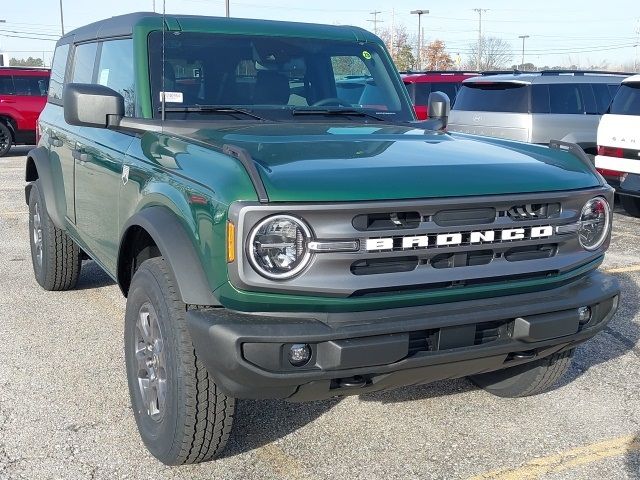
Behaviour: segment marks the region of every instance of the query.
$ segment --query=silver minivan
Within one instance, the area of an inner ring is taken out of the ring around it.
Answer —
[[[606,111],[625,74],[575,71],[544,71],[533,73],[519,73],[474,77],[464,81],[450,115],[449,130],[472,134],[497,137],[538,144],[548,144],[550,140],[562,140],[579,144],[589,155],[595,155],[597,148],[597,129],[600,118]]]

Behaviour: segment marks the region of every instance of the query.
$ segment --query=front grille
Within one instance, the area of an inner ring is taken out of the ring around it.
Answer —
[[[560,273],[556,270],[538,272],[477,278],[444,282],[434,282],[426,284],[421,284],[394,286],[377,288],[356,290],[349,296],[354,297],[360,297],[390,295],[398,293],[418,293],[428,289],[429,291],[448,290],[470,286],[486,286],[501,283],[515,282],[521,280],[538,280],[552,278]]]
[[[474,286],[538,279],[548,279],[593,261],[602,255],[602,250],[590,252],[582,249],[577,236],[577,226],[582,208],[589,199],[599,195],[609,196],[608,190],[598,187],[591,189],[546,193],[408,200],[305,204],[274,204],[241,203],[233,205],[228,216],[238,225],[239,242],[246,246],[251,228],[267,216],[283,213],[291,214],[305,220],[313,232],[314,241],[332,243],[349,242],[359,246],[354,250],[341,250],[317,252],[306,269],[293,279],[278,282],[260,277],[243,256],[238,264],[230,264],[229,274],[232,284],[242,290],[339,297],[378,296],[418,293],[446,289],[451,290]]]
[[[518,221],[554,218],[560,214],[560,209],[561,207],[559,203],[547,204],[533,204],[529,203],[529,204],[514,205],[507,210],[508,218]]]

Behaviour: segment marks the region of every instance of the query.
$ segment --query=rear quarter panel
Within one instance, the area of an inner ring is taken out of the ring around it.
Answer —
[[[532,114],[532,130],[531,143],[547,144],[551,140],[565,140],[580,144],[584,146],[589,145],[593,147],[596,143],[598,124],[600,119],[600,115],[558,114]]]

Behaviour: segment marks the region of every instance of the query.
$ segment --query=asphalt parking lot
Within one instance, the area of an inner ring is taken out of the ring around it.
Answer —
[[[497,398],[477,389],[464,379],[356,397],[304,404],[291,404],[279,401],[240,401],[237,410],[237,420],[224,458],[204,465],[166,468],[149,455],[140,441],[130,409],[124,367],[122,336],[125,301],[115,284],[93,262],[85,262],[78,289],[67,292],[45,292],[34,282],[29,251],[27,208],[24,201],[24,147],[0,160],[0,479],[86,479],[143,478],[245,479],[276,478],[291,479],[356,478],[377,479],[538,479],[640,479],[640,303],[640,221],[616,209],[612,247],[602,268],[619,277],[624,289],[620,310],[606,331],[578,349],[572,367],[557,389],[539,396],[515,400]]]

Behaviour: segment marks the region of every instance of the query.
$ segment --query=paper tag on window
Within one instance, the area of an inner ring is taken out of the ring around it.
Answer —
[[[183,103],[183,93],[181,92],[162,92],[161,90],[160,95],[160,101],[162,101],[164,95],[164,98],[165,102],[170,103]]]

